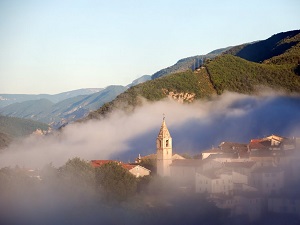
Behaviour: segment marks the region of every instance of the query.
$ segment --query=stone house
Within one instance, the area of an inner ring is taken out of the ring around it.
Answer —
[[[150,175],[151,171],[150,170],[143,167],[139,165],[129,164],[122,164],[122,166],[126,169],[132,174],[136,177],[141,177]]]

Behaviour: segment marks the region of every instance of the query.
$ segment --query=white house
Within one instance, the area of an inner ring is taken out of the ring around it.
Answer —
[[[218,194],[223,194],[227,195],[233,192],[233,177],[232,172],[228,171],[222,171],[222,173],[217,169],[213,169],[208,171],[198,173],[197,171],[196,175],[195,188],[196,193],[206,193],[211,195]]]

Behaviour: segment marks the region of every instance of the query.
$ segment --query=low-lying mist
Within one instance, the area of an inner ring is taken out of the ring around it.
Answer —
[[[60,132],[53,135],[41,136],[31,136],[19,142],[13,144],[0,155],[0,168],[7,166],[12,166],[16,165],[33,168],[39,168],[46,164],[51,163],[56,166],[60,166],[70,158],[79,157],[86,160],[99,159],[115,159],[127,161],[133,161],[138,154],[144,155],[155,153],[156,138],[162,122],[163,113],[166,117],[166,122],[173,139],[173,152],[182,153],[198,154],[203,150],[216,146],[223,141],[248,143],[250,139],[275,134],[289,137],[294,136],[300,136],[300,96],[287,96],[280,94],[262,94],[258,96],[251,96],[234,93],[226,93],[209,101],[197,101],[191,104],[180,104],[172,100],[168,100],[152,103],[147,103],[142,107],[138,108],[130,115],[119,112],[115,112],[107,118],[100,121],[91,120],[86,123],[75,123],[67,126]]]
[[[252,138],[260,137],[274,133],[285,136],[300,136],[300,96],[287,96],[280,94],[262,94],[258,96],[250,96],[233,93],[226,93],[209,101],[198,101],[191,104],[180,104],[172,100],[166,100],[154,103],[148,103],[137,109],[130,115],[119,112],[115,112],[107,118],[100,121],[91,120],[86,123],[75,123],[67,126],[60,132],[45,136],[32,136],[13,144],[0,154],[0,168],[19,166],[11,171],[16,171],[23,167],[43,170],[47,164],[52,163],[56,169],[65,164],[69,158],[79,157],[85,160],[100,159],[107,159],[132,160],[139,154],[143,155],[155,153],[156,138],[162,122],[163,114],[165,114],[167,125],[173,138],[174,152],[183,153],[198,154],[203,150],[217,145],[222,141],[247,142]],[[171,190],[172,185],[164,186],[168,179],[155,180],[147,186],[152,190],[119,204],[106,204],[95,191],[93,185],[86,187],[80,182],[65,178],[56,178],[51,171],[61,171],[50,167],[50,175],[43,176],[41,181],[28,178],[0,170],[0,224],[146,224],[242,224],[247,224],[243,218],[229,218],[228,212],[219,209],[207,201],[203,196],[199,196],[179,193]],[[297,224],[300,220],[289,217],[288,224]],[[273,222],[279,222],[276,218]],[[262,224],[270,222],[266,220]]]

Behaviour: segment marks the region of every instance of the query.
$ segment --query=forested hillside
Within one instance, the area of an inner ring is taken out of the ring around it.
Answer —
[[[149,101],[157,101],[167,97],[172,98],[181,102],[193,102],[195,99],[208,98],[215,94],[221,94],[226,90],[234,92],[252,94],[262,87],[267,87],[288,92],[296,92],[300,93],[300,79],[299,74],[300,50],[300,30],[277,34],[265,40],[236,46],[213,59],[209,59],[205,60],[204,64],[194,70],[190,70],[161,77],[130,88],[125,92],[112,101],[103,105],[100,109],[89,114],[86,119],[96,118],[100,118],[110,112],[117,109],[129,112],[133,111],[136,106],[141,105],[143,98]],[[262,54],[260,48],[264,48],[267,54]]]
[[[192,102],[194,99],[207,98],[216,93],[214,88],[211,83],[206,70],[200,70],[194,72],[190,70],[180,73],[173,74],[153,80],[144,83],[133,87],[129,89],[125,92],[116,97],[117,98],[110,102],[105,104],[98,110],[89,114],[88,118],[98,118],[113,110],[118,109],[130,112],[137,106],[142,104],[142,100],[143,98],[150,101],[157,101],[162,99],[168,96],[179,101],[186,102]]]
[[[220,94],[225,90],[242,93],[250,94],[254,92],[256,88],[260,85],[270,87],[276,90],[282,90],[290,92],[300,92],[300,77],[294,73],[295,67],[292,65],[287,65],[261,64],[248,61],[235,56],[229,55],[224,55],[206,64],[206,67],[210,75],[213,84],[216,89],[217,93]]]
[[[9,135],[9,137],[16,138],[25,136],[30,134],[38,129],[44,130],[48,130],[49,126],[46,124],[26,119],[17,118],[13,117],[3,116],[0,115],[0,132]]]

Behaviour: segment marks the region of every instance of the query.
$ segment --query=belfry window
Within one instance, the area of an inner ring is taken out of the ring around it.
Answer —
[[[166,147],[169,147],[169,140],[166,140]]]

